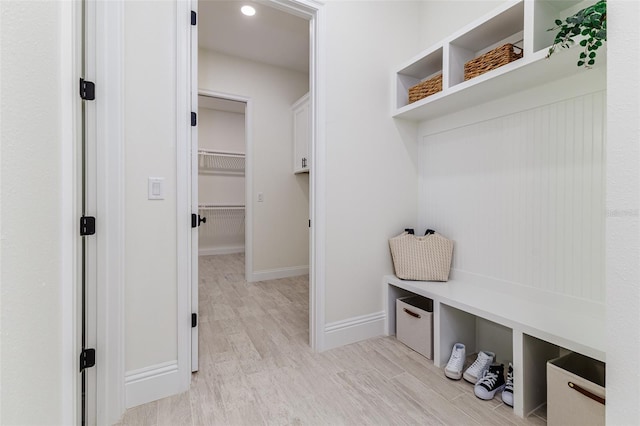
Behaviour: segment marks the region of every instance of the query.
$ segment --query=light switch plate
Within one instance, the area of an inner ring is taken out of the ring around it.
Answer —
[[[158,177],[148,177],[148,200],[163,200],[165,195],[164,178]]]

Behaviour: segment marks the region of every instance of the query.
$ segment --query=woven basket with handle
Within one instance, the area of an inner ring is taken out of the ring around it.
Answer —
[[[401,279],[425,281],[448,281],[454,242],[437,233],[421,236],[417,236],[405,232],[389,240],[396,276]]]
[[[479,57],[469,61],[464,66],[464,79],[465,81],[507,64],[523,57],[522,49],[509,43],[492,50],[484,54]],[[515,49],[519,49],[519,53],[515,53]]]
[[[442,91],[442,75],[441,73],[416,85],[409,88],[408,94],[409,100],[409,104],[441,91]]]

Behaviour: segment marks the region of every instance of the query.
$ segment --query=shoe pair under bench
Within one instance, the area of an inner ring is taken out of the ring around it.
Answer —
[[[466,358],[466,349],[464,344],[460,343],[456,343],[453,348],[451,356],[445,368],[445,376],[454,380],[459,380],[463,378],[474,385],[474,392],[477,397],[484,400],[490,400],[494,398],[496,393],[502,391],[502,399],[505,404],[513,407],[513,368],[512,363],[509,363],[508,371],[506,381],[504,375],[504,364],[494,364],[495,355],[493,352],[485,351],[480,351],[477,356],[476,360],[463,372],[464,363]]]

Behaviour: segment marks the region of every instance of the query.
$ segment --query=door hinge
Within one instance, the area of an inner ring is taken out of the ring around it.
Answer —
[[[196,126],[197,124],[197,113],[193,112],[191,112],[191,126]]]
[[[195,328],[197,325],[197,313],[192,313],[191,318],[191,324],[192,328]]]
[[[191,25],[195,26],[197,23],[197,13],[195,11],[191,11]]]
[[[91,348],[87,349],[85,349],[81,351],[80,358],[80,372],[87,368],[94,367],[95,365],[95,349]]]
[[[84,216],[80,218],[80,235],[83,236],[90,235],[94,235],[96,231],[96,218],[89,216]]]
[[[79,91],[80,97],[84,100],[95,100],[95,85],[93,82],[85,80],[80,77]]]

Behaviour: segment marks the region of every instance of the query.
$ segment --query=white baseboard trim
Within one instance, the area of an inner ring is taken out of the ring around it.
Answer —
[[[327,350],[371,338],[379,336],[384,334],[384,327],[386,316],[384,311],[374,313],[331,323],[325,325],[324,345],[323,350]]]
[[[180,393],[180,380],[177,360],[154,365],[140,369],[131,371],[125,373],[125,400],[126,408],[134,407],[149,402],[164,398],[175,394]]]
[[[251,276],[247,281],[250,282],[254,282],[278,279],[309,274],[309,269],[308,264],[307,266],[303,266],[282,268],[269,270],[258,271],[254,271]]]
[[[245,253],[245,246],[233,246],[231,247],[204,248],[198,250],[199,257],[200,256],[219,255],[239,253]]]

